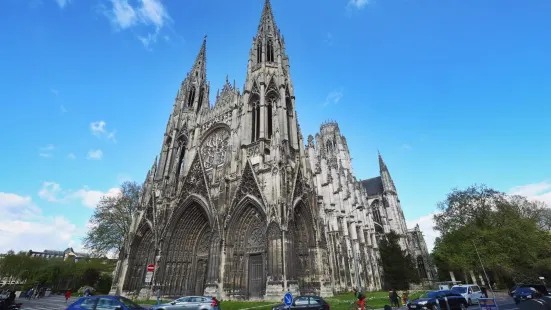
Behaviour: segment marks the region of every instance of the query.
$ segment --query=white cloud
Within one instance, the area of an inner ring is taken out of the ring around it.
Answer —
[[[426,244],[429,251],[431,253],[434,247],[435,239],[440,236],[440,233],[434,230],[434,225],[433,218],[436,213],[434,212],[427,215],[421,216],[420,218],[413,220],[406,220],[406,224],[408,228],[414,228],[418,223],[420,229],[423,233]]]
[[[63,104],[61,105],[60,106],[60,111],[63,113],[69,112],[68,111]]]
[[[343,96],[343,92],[342,88],[340,89],[331,91],[327,96],[323,104],[323,106],[326,106],[330,104],[338,104],[342,98]]]
[[[348,5],[350,7],[356,8],[357,9],[361,9],[365,7],[368,3],[368,0],[349,0]]]
[[[64,8],[65,6],[71,2],[71,0],[55,0],[60,8]]]
[[[412,146],[408,144],[402,144],[402,149],[410,151],[408,150],[412,150]]]
[[[76,156],[72,153],[70,153],[66,156],[70,159],[76,159]]]
[[[75,225],[62,216],[44,216],[41,209],[35,205],[30,197],[10,193],[0,192],[0,213],[3,215],[0,218],[0,252],[5,254],[8,250],[23,251],[33,250],[56,249],[63,250],[67,247],[78,244],[76,235],[79,231]]]
[[[110,8],[104,8],[103,13],[117,30],[124,30],[132,27],[141,26],[152,28],[146,35],[137,35],[138,39],[148,48],[151,43],[155,43],[161,30],[171,19],[168,13],[160,0],[139,0],[135,6],[131,5],[128,0],[110,0],[111,6]]]
[[[116,143],[116,130],[109,132],[106,127],[107,127],[107,123],[105,121],[99,120],[101,121],[92,122],[90,125],[90,129],[93,135],[94,135],[100,138],[103,137]]]
[[[39,148],[39,156],[41,157],[48,158],[53,156],[53,152],[55,149],[54,145],[50,144],[45,147],[43,147]]]
[[[528,200],[541,201],[546,203],[548,207],[551,207],[551,183],[548,181],[542,181],[542,182],[524,185],[514,187],[509,190],[509,195],[516,195],[525,196]]]
[[[104,192],[96,190],[92,190],[85,186],[83,188],[76,191],[68,190],[63,190],[59,184],[55,182],[43,182],[42,187],[38,193],[39,197],[50,202],[62,203],[65,204],[77,201],[89,208],[95,208],[102,197],[106,196],[109,197],[116,197],[121,193],[119,188],[111,188]]]
[[[103,158],[103,154],[102,150],[98,149],[96,150],[91,150],[88,152],[87,159],[94,160],[101,160]]]

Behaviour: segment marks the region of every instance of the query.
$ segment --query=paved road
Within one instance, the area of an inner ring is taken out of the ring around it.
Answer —
[[[25,298],[19,298],[15,301],[18,303],[22,303],[22,310],[63,310],[70,304],[79,298],[72,297],[66,305],[64,296],[51,296],[49,297],[45,297],[38,299],[34,299],[28,300]]]

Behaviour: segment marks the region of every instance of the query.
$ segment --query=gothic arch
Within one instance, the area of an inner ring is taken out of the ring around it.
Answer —
[[[373,218],[373,222],[375,223],[375,231],[378,233],[384,233],[382,218],[380,211],[381,202],[377,199],[375,199],[370,205]]]
[[[225,233],[226,249],[226,259],[224,281],[224,289],[226,294],[235,298],[260,298],[265,294],[266,244],[266,217],[260,205],[248,202],[240,204],[235,208]]]
[[[208,137],[214,132],[220,129],[226,130],[231,136],[231,129],[227,124],[223,123],[215,123],[208,129],[203,133],[200,140],[202,142],[199,144],[203,144]]]
[[[176,207],[167,224],[167,228],[163,237],[168,237],[174,229],[177,224],[178,219],[184,216],[184,214],[187,210],[192,204],[197,204],[200,208],[203,214],[207,218],[208,222],[211,227],[215,227],[217,222],[216,218],[209,206],[208,200],[204,197],[195,193],[191,193],[183,199],[181,199],[176,203],[177,207]]]
[[[123,287],[124,291],[139,291],[144,285],[145,276],[147,265],[155,262],[155,247],[152,230],[147,222],[142,221],[136,232],[136,233],[131,243],[129,255],[129,261],[126,274],[127,274]]]
[[[301,293],[302,294],[316,293],[319,288],[317,284],[318,278],[315,261],[316,257],[316,241],[315,230],[313,224],[313,215],[309,209],[308,205],[304,201],[300,201],[293,209],[293,216],[288,226],[289,230],[289,237],[292,238],[292,243],[289,244],[287,263],[288,268],[287,273],[291,279],[297,279]]]
[[[163,293],[169,296],[203,295],[206,280],[209,257],[209,249],[211,245],[211,238],[215,227],[213,217],[202,197],[192,193],[174,212],[167,227],[166,234],[163,239],[163,259],[159,273],[158,279],[163,288]]]

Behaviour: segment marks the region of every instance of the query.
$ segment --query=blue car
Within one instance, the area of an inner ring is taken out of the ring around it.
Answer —
[[[93,296],[83,297],[79,299],[67,307],[65,310],[144,310],[146,309],[130,300],[124,297],[120,296],[112,296],[107,295],[103,296]]]

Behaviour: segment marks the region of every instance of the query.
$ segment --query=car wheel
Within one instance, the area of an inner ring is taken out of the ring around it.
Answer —
[[[438,310],[438,307],[436,305],[432,305],[431,310]]]
[[[468,306],[466,304],[462,303],[460,305],[460,309],[463,310],[467,310]]]
[[[472,302],[471,299],[468,299],[468,306],[472,306]]]

